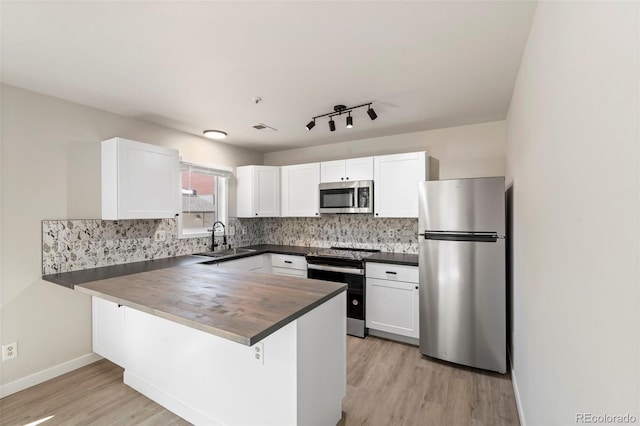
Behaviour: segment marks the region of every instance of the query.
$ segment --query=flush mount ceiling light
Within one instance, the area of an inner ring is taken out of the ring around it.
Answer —
[[[227,134],[226,132],[218,130],[205,130],[203,133],[205,137],[209,138],[210,139],[222,139],[226,138]]]
[[[341,114],[348,114],[346,121],[346,128],[353,128],[353,118],[351,115],[351,111],[358,109],[358,108],[367,107],[367,113],[372,121],[377,118],[377,114],[375,112],[371,107],[372,103],[364,103],[366,104],[359,105],[352,107],[347,107],[344,105],[339,104],[334,106],[333,111],[325,114],[323,114],[313,117],[311,121],[305,126],[308,131],[315,127],[315,123],[316,119],[323,117],[329,117],[329,128],[332,132],[336,130],[335,122],[332,117],[343,115]]]

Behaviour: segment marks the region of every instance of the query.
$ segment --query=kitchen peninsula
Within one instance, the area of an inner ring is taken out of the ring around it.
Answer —
[[[346,391],[346,357],[345,284],[258,273],[248,273],[212,267],[206,264],[190,264],[75,285],[75,290],[91,295],[93,300],[93,343],[95,352],[123,367],[125,383],[194,424],[260,424],[265,425],[336,424],[341,416],[341,403]]]

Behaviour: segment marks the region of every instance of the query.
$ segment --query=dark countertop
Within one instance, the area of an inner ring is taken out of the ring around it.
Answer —
[[[192,264],[161,269],[81,284],[76,287],[78,291],[188,326],[242,344],[251,346],[325,302],[347,290],[347,284],[253,272],[233,271],[215,268],[200,264]]]
[[[320,247],[296,246],[280,245],[276,245],[262,244],[260,245],[256,245],[244,247],[242,248],[247,248],[254,249],[262,253],[272,253],[294,255],[304,256],[309,253],[320,250],[327,249]]]
[[[211,258],[200,256],[190,255],[167,258],[115,265],[82,270],[46,275],[41,276],[43,280],[64,286],[72,289],[77,285],[89,282],[139,273],[149,271],[166,268],[196,263],[201,263],[210,260]]]
[[[255,251],[222,258],[216,258],[194,255],[169,258],[123,264],[69,272],[45,275],[41,279],[73,289],[77,285],[95,281],[140,273],[155,270],[190,264],[203,263],[211,264],[269,253],[304,256],[308,253],[324,249],[320,247],[295,246],[262,244],[242,247],[255,250]],[[380,252],[365,259],[369,262],[392,263],[413,266],[418,266],[418,255],[412,254]]]
[[[365,259],[366,262],[374,262],[383,263],[398,264],[412,266],[418,266],[418,261],[419,257],[417,254],[397,253],[384,252],[380,252],[373,255]]]

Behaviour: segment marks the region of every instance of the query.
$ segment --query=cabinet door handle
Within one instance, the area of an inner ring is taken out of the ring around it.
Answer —
[[[316,211],[315,215],[317,216],[318,214]]]
[[[349,180],[349,177],[346,177],[346,180]]]
[[[341,180],[344,180],[344,177],[341,177]]]
[[[391,271],[385,271],[387,275],[388,274],[397,275],[397,272]]]
[[[376,216],[379,216],[379,213],[375,213]]]
[[[258,216],[258,213],[255,213],[255,216]]]
[[[415,286],[415,289],[418,290],[419,288],[419,286]]]
[[[288,264],[292,264],[292,261],[286,261],[285,259],[284,263]]]

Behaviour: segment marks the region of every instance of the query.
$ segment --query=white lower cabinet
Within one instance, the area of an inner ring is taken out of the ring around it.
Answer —
[[[301,256],[278,254],[271,254],[271,273],[278,275],[286,275],[307,278],[307,265],[305,257]]]
[[[92,297],[92,339],[93,351],[102,357],[106,358],[124,368],[126,363],[125,350],[125,307],[103,299]]]
[[[251,256],[234,260],[231,260],[218,263],[218,267],[223,268],[235,270],[245,271],[262,272],[270,272],[268,262],[269,260],[268,255],[254,255],[256,256]]]
[[[210,266],[240,271],[269,273],[277,275],[285,275],[307,278],[307,264],[304,256],[277,254],[271,253],[269,254],[255,255],[226,261],[222,261]]]
[[[282,275],[293,276],[302,278],[306,278],[307,276],[307,271],[305,270],[299,270],[277,267],[272,267],[272,269],[271,273],[275,275]]]
[[[346,323],[344,319],[345,293],[341,293],[262,339],[255,345],[249,346],[158,316],[132,308],[119,307],[114,303],[93,297],[94,351],[125,368],[123,379],[125,384],[193,424],[200,425],[321,425],[336,424],[341,416],[341,405],[346,389]],[[255,357],[257,347],[262,355],[259,362]],[[124,310],[126,317],[119,315]]]
[[[373,263],[368,262],[366,266],[366,327],[388,333],[419,339],[419,301],[418,268],[413,266]]]

